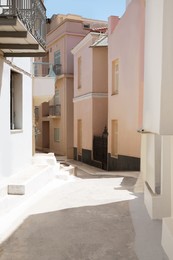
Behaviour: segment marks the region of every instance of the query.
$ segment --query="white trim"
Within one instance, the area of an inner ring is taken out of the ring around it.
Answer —
[[[71,49],[71,53],[74,55],[84,46],[93,39],[94,35],[96,37],[97,35],[97,38],[101,35],[102,37],[106,35],[104,34],[99,34],[101,33],[95,32],[92,32],[88,33],[72,50]],[[95,39],[95,41],[99,40],[97,39]]]
[[[73,98],[73,101],[74,103],[80,101],[92,98],[108,98],[108,93],[88,93],[80,96],[76,96],[78,97]]]
[[[11,129],[10,132],[12,134],[23,133],[23,129]]]

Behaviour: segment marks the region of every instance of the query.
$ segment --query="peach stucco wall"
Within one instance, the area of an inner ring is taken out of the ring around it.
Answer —
[[[61,110],[61,116],[56,119],[49,119],[50,129],[50,150],[59,155],[67,155],[69,159],[73,157],[73,74],[73,56],[70,51],[79,43],[88,31],[84,31],[82,23],[78,21],[72,20],[66,20],[62,23],[56,23],[56,19],[51,23],[55,23],[57,27],[53,30],[48,33],[47,38],[47,48],[49,52],[49,62],[54,64],[54,53],[59,50],[61,54],[61,71],[62,75],[56,79],[56,88],[59,89],[60,96]],[[54,128],[60,128],[60,142],[54,142]]]
[[[118,120],[118,154],[136,157],[140,157],[140,136],[137,132],[137,128],[141,127],[142,115],[143,84],[143,63],[144,27],[144,10],[145,8],[143,0],[133,0],[129,5],[126,12],[115,28],[112,34],[109,35],[109,51],[108,55],[109,63],[109,106],[108,110],[109,114],[109,139],[108,152],[111,152],[111,120]],[[112,61],[119,58],[119,91],[117,95],[112,95]]]
[[[83,95],[87,93],[92,91],[92,58],[93,54],[92,53],[92,49],[88,47],[92,44],[92,39],[90,39],[82,48],[78,50],[77,54],[75,54],[74,59],[74,97]],[[82,85],[80,89],[78,89],[78,58],[81,57],[81,85]]]
[[[90,98],[83,100],[74,103],[74,146],[77,147],[77,137],[78,133],[77,132],[77,121],[81,119],[82,121],[82,148],[85,149],[92,150],[93,140],[93,135],[102,135],[105,126],[107,126],[107,98]]]
[[[107,93],[108,91],[108,48],[106,47],[96,47],[98,48],[93,48],[93,71],[92,69],[93,77],[93,92],[98,92]]]
[[[75,103],[74,104],[74,147],[77,147],[77,134],[78,136],[77,129],[77,124],[78,120],[82,120],[82,148],[85,149],[91,150],[92,148],[92,135],[93,127],[92,122],[93,124],[92,117],[92,99],[84,99],[86,100],[79,101]]]
[[[93,135],[97,135],[101,136],[104,130],[105,125],[107,127],[108,109],[108,98],[106,97],[104,98],[94,98],[93,101]]]
[[[107,70],[108,58],[108,52],[107,47],[90,47],[95,41],[99,39],[99,34],[91,34],[79,44],[81,45],[76,47],[77,49],[74,50],[74,147],[77,147],[78,134],[77,129],[77,124],[78,120],[82,120],[82,149],[92,150],[93,140],[93,135],[102,135],[105,126],[107,126],[107,105],[108,100],[107,96],[108,86],[108,74]],[[78,58],[81,57],[81,88],[78,88]]]
[[[68,73],[73,74],[74,72],[74,63],[73,56],[71,52],[71,51],[74,47],[75,46],[82,40],[84,36],[68,35],[66,35],[65,40],[66,52],[67,54],[65,58],[65,71]]]

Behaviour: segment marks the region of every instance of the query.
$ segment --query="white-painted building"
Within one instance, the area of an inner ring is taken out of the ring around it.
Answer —
[[[172,165],[173,159],[173,119],[172,115],[173,109],[173,29],[172,31],[173,17],[172,13],[173,9],[173,0],[146,0],[145,34],[145,57],[144,72],[144,101],[142,133],[142,149],[141,160],[142,158],[141,169],[144,177],[145,185],[144,194],[145,204],[152,219],[163,219],[162,236],[162,245],[170,260],[173,260],[173,169]]]
[[[31,161],[32,151],[32,88],[31,65],[31,58],[5,58],[1,55],[0,62],[1,71],[0,76],[0,120],[1,124],[0,131],[0,177],[8,177],[15,173],[19,170],[25,165]]]
[[[32,162],[33,150],[33,140],[35,135],[35,131],[33,119],[33,101],[35,101],[35,96],[39,99],[36,89],[36,81],[32,74],[33,59],[36,57],[45,55],[46,51],[45,47],[46,45],[45,39],[46,33],[46,10],[42,0],[33,1],[29,0],[22,2],[16,1],[1,1],[0,4],[0,123],[0,189],[4,179],[22,171],[26,165],[30,165]],[[40,95],[45,98],[47,98],[40,90]],[[49,92],[45,94],[49,97]],[[43,86],[43,82],[39,84]],[[33,93],[35,95],[33,100]]]

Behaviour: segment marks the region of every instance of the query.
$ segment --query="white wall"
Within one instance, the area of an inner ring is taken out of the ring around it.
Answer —
[[[4,62],[4,60],[0,59],[0,120],[1,124],[0,131],[0,177],[7,177],[21,169],[25,165],[31,162],[32,152],[32,81],[30,77],[21,71],[17,69],[17,67],[12,67],[8,64]],[[12,69],[19,73],[22,73],[23,80],[23,89],[22,93],[23,97],[23,117],[22,130],[18,131],[10,130],[10,70]],[[25,67],[30,72],[31,58],[26,58],[21,61],[21,67],[24,71]],[[17,61],[18,66],[20,65],[20,58]]]
[[[145,69],[144,86],[145,84],[144,93],[144,113],[143,128],[151,132],[161,134],[173,134],[173,118],[168,115],[172,115],[173,107],[173,93],[172,89],[173,75],[172,71],[173,65],[173,32],[172,28],[173,20],[172,12],[173,8],[173,1],[171,0],[166,1],[162,0],[146,0],[146,20],[145,39]]]

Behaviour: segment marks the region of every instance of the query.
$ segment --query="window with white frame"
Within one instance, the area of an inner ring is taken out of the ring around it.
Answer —
[[[10,75],[10,129],[13,130],[18,129],[22,129],[22,117],[23,113],[22,108],[23,108],[22,89],[23,79],[22,74],[19,73],[15,71],[11,70]]]
[[[117,59],[113,61],[112,62],[112,95],[118,94],[119,86],[119,60]]]
[[[118,155],[118,120],[112,120],[111,125],[111,129],[112,127],[111,132],[111,154],[113,157],[117,157]]]

